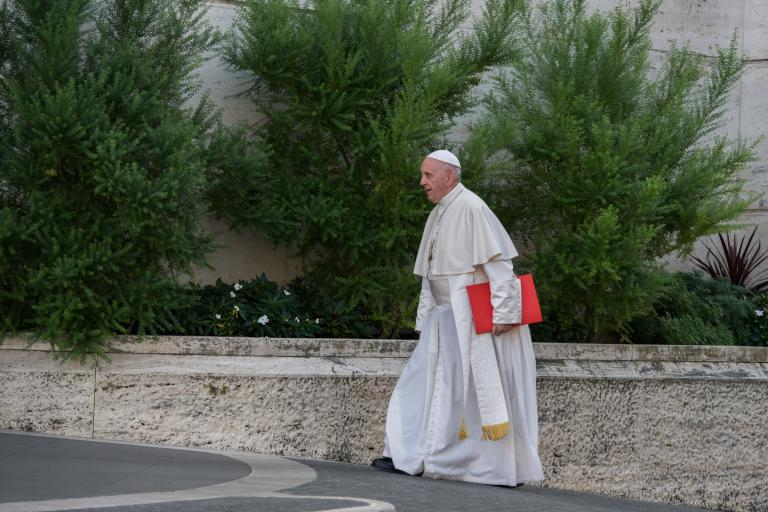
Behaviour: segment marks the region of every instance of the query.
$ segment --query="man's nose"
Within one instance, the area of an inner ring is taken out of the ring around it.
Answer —
[[[420,186],[424,186],[426,183],[425,179],[423,176],[421,177],[419,182]]]

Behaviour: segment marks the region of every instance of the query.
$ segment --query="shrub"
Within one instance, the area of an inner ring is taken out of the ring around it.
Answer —
[[[368,338],[373,335],[373,328],[366,322],[361,314],[349,310],[344,303],[328,303],[319,301],[299,284],[283,287],[269,280],[263,274],[259,278],[228,285],[219,280],[213,285],[203,286],[191,285],[183,292],[184,296],[179,302],[185,304],[171,312],[180,328],[172,330],[167,334],[185,334],[231,336],[306,337],[335,337]]]
[[[728,49],[718,49],[711,63],[683,48],[673,48],[658,75],[649,72],[650,27],[660,3],[654,0],[643,0],[631,14],[619,7],[607,13],[587,14],[584,0],[551,0],[527,21],[522,54],[510,73],[500,76],[487,102],[488,116],[473,127],[468,162],[483,171],[484,192],[506,226],[536,249],[525,264],[536,276],[543,310],[555,339],[593,340],[607,333],[618,333],[626,339],[628,321],[649,310],[670,283],[666,273],[659,269],[658,258],[672,251],[688,253],[696,238],[722,230],[752,199],[743,193],[744,180],[738,174],[754,157],[754,144],[712,136],[722,123],[725,101],[744,68],[733,43]]]
[[[651,313],[640,316],[631,322],[631,338],[634,343],[667,344],[737,345],[765,345],[768,340],[768,317],[764,314],[767,303],[765,296],[756,294],[741,286],[734,285],[721,278],[713,279],[707,278],[698,273],[680,273],[673,275],[673,285],[660,297]]]
[[[768,346],[768,294],[764,293],[760,293],[756,297],[755,301],[757,308],[755,311],[755,315],[752,319],[752,328],[754,335],[751,341],[749,344],[761,346]]]
[[[211,244],[198,225],[204,206],[205,177],[234,164],[232,159],[211,164],[205,150],[222,145],[229,136],[204,99],[194,112],[184,108],[198,88],[193,72],[220,37],[204,21],[204,0],[112,0],[96,3],[83,0],[10,0],[1,4],[0,59],[0,108],[6,109],[6,135],[0,142],[0,299],[5,329],[26,329],[74,357],[90,352],[102,354],[102,342],[109,334],[133,331],[141,333],[168,329],[174,321],[168,314],[178,296],[176,279],[194,263],[202,264]],[[248,155],[259,147],[234,133],[230,142]]]
[[[381,328],[381,335],[390,336],[402,326],[413,322],[418,285],[412,274],[413,260],[429,207],[417,185],[419,160],[429,151],[445,145],[445,135],[456,119],[473,105],[470,93],[488,67],[509,62],[517,45],[513,39],[518,0],[489,0],[472,33],[457,31],[467,19],[469,1],[459,0],[414,2],[398,0],[335,0],[300,2],[296,0],[250,0],[244,3],[226,57],[233,67],[251,72],[250,92],[265,117],[259,131],[273,149],[269,172],[263,172],[253,190],[234,182],[227,194],[252,198],[237,210],[222,202],[216,211],[235,226],[249,227],[267,234],[273,241],[292,245],[304,259],[305,283],[326,295],[329,303],[345,302],[350,309],[364,308]]]

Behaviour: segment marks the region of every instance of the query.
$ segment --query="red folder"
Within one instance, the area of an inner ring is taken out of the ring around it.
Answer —
[[[487,282],[466,287],[473,316],[476,333],[480,334],[492,331],[493,321],[493,307],[491,303],[490,284]],[[519,325],[523,325],[541,322],[542,316],[533,280],[531,274],[517,276],[521,283],[522,305],[522,321]]]

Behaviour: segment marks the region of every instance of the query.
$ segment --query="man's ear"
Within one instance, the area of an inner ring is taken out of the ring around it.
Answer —
[[[449,177],[449,183],[451,187],[457,183],[458,183],[458,178],[455,173],[452,170],[448,169],[445,171],[448,173]]]

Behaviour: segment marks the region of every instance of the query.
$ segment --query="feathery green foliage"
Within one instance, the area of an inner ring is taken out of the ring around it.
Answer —
[[[166,314],[178,298],[176,279],[194,263],[202,264],[211,244],[199,227],[205,177],[233,164],[232,159],[211,164],[207,149],[227,143],[249,152],[249,142],[240,134],[230,139],[205,100],[195,112],[184,108],[199,88],[193,72],[221,37],[204,21],[205,0],[111,0],[96,3],[85,0],[14,0],[5,2],[0,14],[0,108],[4,108],[5,135],[0,144],[0,307],[3,313],[3,329],[29,330],[75,358],[90,352],[102,354],[102,344],[110,333],[150,332],[165,328],[173,320]]]
[[[468,146],[469,164],[483,169],[485,193],[507,227],[536,248],[527,264],[535,275],[548,324],[536,328],[549,329],[548,336],[575,341],[595,339],[608,332],[628,336],[627,325],[632,318],[648,310],[670,282],[655,262],[658,258],[673,251],[688,252],[696,238],[724,229],[748,204],[738,172],[754,159],[753,144],[717,137],[714,132],[722,125],[725,101],[744,68],[733,43],[709,61],[684,48],[672,48],[658,74],[651,69],[649,29],[660,4],[655,0],[644,0],[631,13],[622,8],[587,15],[584,0],[551,0],[535,15],[528,15],[522,57],[509,73],[500,77],[488,102],[488,117],[474,127]]]
[[[244,193],[255,199],[237,210],[221,204],[218,212],[231,223],[265,232],[275,242],[291,244],[305,260],[305,283],[331,298],[346,300],[351,307],[365,307],[387,337],[412,320],[418,286],[410,271],[429,206],[418,187],[418,165],[426,152],[445,145],[444,138],[458,116],[473,107],[471,91],[489,67],[510,62],[517,47],[515,33],[520,7],[518,0],[489,0],[468,36],[458,30],[468,19],[467,0],[427,1],[401,0],[250,0],[244,3],[226,57],[233,67],[253,73],[249,91],[264,117],[259,131],[272,147],[271,169],[251,191],[233,184],[229,195]]]

